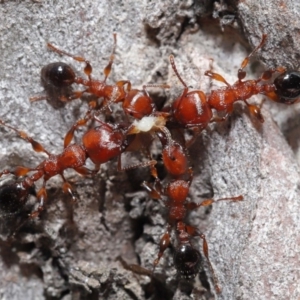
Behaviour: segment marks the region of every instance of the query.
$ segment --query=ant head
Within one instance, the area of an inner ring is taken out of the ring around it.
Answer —
[[[299,101],[297,101],[300,96],[300,72],[296,71],[288,71],[280,75],[274,80],[274,84],[276,88],[276,94],[277,94],[279,98],[278,102],[286,104],[292,104],[297,102]]]
[[[174,257],[174,264],[177,271],[181,278],[187,279],[191,279],[196,277],[202,267],[202,258],[200,252],[188,244],[181,244],[176,250]]]
[[[126,97],[122,104],[124,111],[128,114],[132,116],[136,119],[142,119],[143,117],[151,115],[155,110],[155,106],[151,98],[143,91],[135,90],[133,89],[128,92]]]
[[[41,77],[43,84],[47,86],[48,85],[53,86],[59,88],[67,87],[73,84],[76,76],[72,68],[68,65],[62,62],[56,62],[47,65],[42,68],[41,73]]]
[[[89,130],[83,135],[82,140],[84,148],[87,154],[91,161],[97,165],[107,162],[111,159],[117,157],[122,153],[124,144],[125,136],[121,130],[110,125],[100,122],[101,125],[96,127]]]
[[[0,211],[6,214],[12,214],[17,212],[21,210],[24,205],[27,201],[29,195],[36,195],[35,190],[33,186],[30,186],[26,189],[22,183],[23,182],[15,182],[13,183],[7,183],[3,184],[0,188]]]

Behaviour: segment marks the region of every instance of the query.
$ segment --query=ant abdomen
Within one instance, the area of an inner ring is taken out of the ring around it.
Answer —
[[[26,188],[24,186],[21,182],[16,182],[14,183],[7,183],[3,184],[0,188],[0,212],[3,214],[8,214],[8,215],[16,213],[20,211],[26,203],[28,199],[29,195],[36,195],[35,190],[33,186]]]
[[[56,63],[51,63],[43,67],[41,71],[41,79],[43,84],[45,88],[48,86],[59,88],[69,87],[70,86],[74,83],[76,75],[72,68],[67,64],[62,62],[54,62]]]
[[[274,84],[276,88],[276,93],[278,97],[279,97],[278,102],[286,104],[291,104],[295,103],[300,96],[300,72],[296,71],[288,71],[280,75],[274,80]]]
[[[202,258],[200,252],[188,244],[181,244],[177,249],[176,247],[174,258],[174,264],[177,271],[180,277],[186,279],[192,279],[196,277],[199,272],[202,268]]]

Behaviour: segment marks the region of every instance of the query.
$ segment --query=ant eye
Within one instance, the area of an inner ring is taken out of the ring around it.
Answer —
[[[300,72],[294,71],[289,71],[279,76],[274,80],[274,84],[276,88],[276,94],[281,98],[279,102],[281,102],[287,104],[291,104],[295,102],[296,100],[300,95]]]
[[[184,244],[179,246],[180,247],[176,249],[176,252],[174,256],[174,263],[175,267],[179,274],[181,278],[191,279],[195,277],[199,272],[202,267],[202,258],[200,252],[191,246],[187,244]]]
[[[4,212],[5,213],[15,213],[19,211],[26,202],[28,198],[29,194],[35,195],[35,191],[34,188],[24,189],[21,183],[10,183],[6,184],[5,184],[0,187],[0,211]]]
[[[43,84],[46,85],[51,85],[60,88],[69,86],[73,84],[76,76],[72,68],[68,65],[62,62],[55,62],[57,63],[53,63],[49,64],[42,68],[41,72],[41,76]]]

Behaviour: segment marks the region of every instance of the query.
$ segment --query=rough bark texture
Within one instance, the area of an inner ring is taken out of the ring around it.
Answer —
[[[166,227],[164,209],[161,204],[150,199],[140,186],[141,181],[150,179],[148,169],[138,169],[125,173],[118,173],[115,160],[102,166],[100,174],[92,178],[83,178],[71,171],[66,176],[78,193],[78,203],[72,205],[67,195],[62,195],[60,178],[52,178],[47,184],[49,202],[47,210],[36,220],[26,223],[11,240],[6,238],[15,221],[1,217],[0,264],[0,299],[212,299],[300,299],[300,257],[300,212],[299,170],[295,156],[269,112],[272,112],[296,154],[299,142],[298,108],[266,103],[262,108],[266,123],[260,124],[250,118],[244,105],[237,105],[234,113],[226,122],[212,126],[201,135],[190,150],[190,158],[195,173],[189,197],[197,202],[206,197],[244,196],[244,201],[239,203],[218,203],[207,209],[200,209],[190,214],[189,221],[206,235],[209,245],[209,254],[223,292],[215,296],[210,273],[205,264],[205,272],[211,286],[207,293],[197,277],[193,282],[181,282],[176,278],[171,249],[166,250],[153,279],[127,271],[116,258],[121,257],[126,261],[150,269],[157,254],[159,240]],[[267,43],[258,54],[269,67],[281,65],[297,68],[299,52],[299,7],[292,1],[244,1],[223,2],[212,5],[211,1],[138,1],[43,1],[38,2],[30,1],[2,1],[0,5],[1,30],[0,47],[0,89],[1,109],[0,118],[27,132],[53,153],[59,153],[62,149],[64,135],[70,127],[88,109],[85,101],[77,100],[59,109],[55,109],[45,101],[30,104],[28,98],[40,92],[40,69],[49,62],[60,61],[70,62],[81,75],[84,66],[47,50],[45,42],[50,42],[62,49],[87,58],[92,64],[94,78],[101,78],[112,48],[112,32],[118,32],[117,52],[109,82],[125,79],[130,80],[135,88],[144,84],[168,82],[172,85],[170,92],[154,94],[157,99],[173,99],[182,89],[168,63],[169,54],[174,54],[179,72],[189,86],[209,92],[212,84],[202,73],[211,67],[231,82],[236,81],[236,74],[242,60],[259,41],[263,32],[268,34]],[[33,152],[31,146],[6,129],[1,130],[0,169],[20,165],[35,167],[45,156]],[[263,67],[253,64],[248,73],[258,76]],[[251,45],[248,49],[241,33],[242,29]],[[201,249],[203,244],[196,239],[193,244]],[[115,120],[119,120],[120,113],[115,112]],[[220,19],[209,18],[213,14]],[[34,202],[28,204],[28,211]]]

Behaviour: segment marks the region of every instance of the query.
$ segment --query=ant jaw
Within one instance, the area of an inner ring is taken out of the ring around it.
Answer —
[[[180,278],[189,280],[194,279],[202,268],[202,258],[200,252],[188,244],[181,244],[176,250],[174,257],[174,264],[177,271],[180,277]]]

